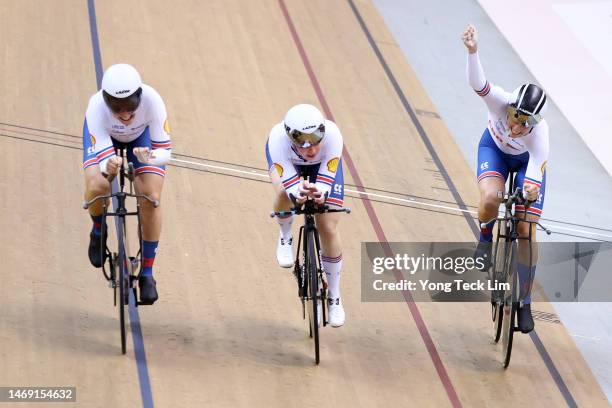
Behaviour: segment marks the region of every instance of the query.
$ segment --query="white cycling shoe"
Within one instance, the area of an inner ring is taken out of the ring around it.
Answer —
[[[277,251],[276,254],[278,263],[281,267],[286,268],[290,268],[294,266],[294,261],[292,244],[293,238],[284,239],[279,236],[277,247]]]
[[[333,327],[338,327],[342,326],[345,322],[345,318],[346,318],[344,309],[340,298],[328,298],[328,320],[329,324]]]

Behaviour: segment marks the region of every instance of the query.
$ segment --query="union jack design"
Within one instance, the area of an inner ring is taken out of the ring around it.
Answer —
[[[478,177],[478,181],[480,181],[485,178],[490,177],[498,177],[502,179],[504,179],[504,176],[500,173],[496,171],[488,171],[481,173]]]
[[[155,149],[171,149],[171,140],[167,140],[165,141],[159,142],[151,141],[152,148]]]
[[[326,201],[327,204],[330,204],[335,205],[339,207],[342,207],[343,205],[343,200],[333,197],[328,197]]]
[[[320,182],[326,184],[330,186],[333,186],[334,180],[330,177],[326,175],[320,174],[318,174],[316,180],[316,182]]]
[[[141,174],[150,173],[159,175],[163,177],[165,176],[166,171],[163,169],[159,167],[155,166],[144,166],[137,169],[136,170],[136,174]]]
[[[489,94],[491,87],[489,82],[487,80],[485,84],[485,85],[481,90],[477,91],[475,91],[479,96],[483,97]]]
[[[300,178],[298,174],[295,174],[294,176],[287,179],[283,182],[283,187],[287,190],[299,183]]]

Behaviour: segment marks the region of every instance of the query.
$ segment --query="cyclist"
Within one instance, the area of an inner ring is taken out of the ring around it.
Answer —
[[[114,152],[117,147],[126,147],[128,161],[134,164],[136,176],[134,183],[137,192],[146,195],[155,200],[160,200],[165,173],[165,165],[171,158],[171,145],[165,105],[159,94],[151,87],[143,83],[139,74],[135,68],[127,64],[117,64],[109,67],[104,74],[102,81],[102,89],[90,98],[83,129],[83,164],[85,179],[85,199],[90,200],[96,196],[109,194],[111,186],[106,177],[110,175],[117,175],[122,161]],[[143,260],[142,271],[139,280],[141,302],[152,303],[158,299],[155,280],[152,269],[158,245],[161,229],[161,207],[155,208],[147,200],[140,200],[141,217],[143,228]],[[88,209],[93,222],[88,253],[91,264],[98,269],[103,263],[101,245],[105,245],[106,235],[101,239],[103,202],[99,201]]]
[[[478,95],[482,97],[488,108],[488,125],[481,138],[478,150],[478,163],[477,174],[480,197],[478,216],[481,227],[478,252],[482,254],[487,253],[490,260],[490,251],[493,234],[493,228],[501,200],[497,192],[505,190],[505,182],[510,171],[516,171],[516,186],[522,188],[524,198],[533,202],[527,209],[527,221],[538,221],[543,209],[546,180],[546,168],[549,152],[549,127],[544,117],[547,107],[547,95],[541,88],[533,84],[523,84],[510,93],[505,92],[501,87],[492,85],[486,78],[478,56],[478,39],[476,27],[468,25],[461,38],[468,51],[467,66],[468,82]],[[534,276],[538,255],[536,240],[536,225],[522,222],[517,225],[520,237],[529,237],[530,224],[532,231],[532,263],[529,262],[529,244],[524,240],[519,240],[519,253],[518,272],[524,306],[518,310],[519,329],[526,334],[535,328],[530,307],[529,278]],[[516,214],[525,213],[525,205],[516,205]]]
[[[283,120],[272,128],[266,144],[266,155],[270,178],[275,192],[274,211],[287,211],[293,207],[290,196],[294,197],[298,203],[302,203],[308,198],[313,199],[316,204],[343,207],[343,177],[341,156],[343,148],[343,139],[339,129],[335,123],[325,119],[322,113],[314,106],[307,104],[299,104],[289,109]],[[322,249],[322,265],[327,277],[329,322],[334,327],[342,326],[345,321],[345,313],[340,295],[340,273],[342,266],[342,254],[340,236],[337,226],[340,218],[340,213],[316,214],[315,219],[320,236]],[[293,216],[283,218],[277,217],[280,230],[277,246],[277,261],[281,267],[289,268],[294,266],[292,229]],[[309,181],[303,180],[299,177],[301,172],[308,174]]]

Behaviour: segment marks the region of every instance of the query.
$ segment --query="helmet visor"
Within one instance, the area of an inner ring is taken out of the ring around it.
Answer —
[[[308,133],[302,132],[296,129],[291,130],[288,126],[284,125],[289,138],[294,145],[298,147],[305,148],[318,145],[324,137],[325,133],[325,127],[322,123],[314,132]]]
[[[139,105],[141,100],[142,88],[138,88],[138,90],[131,95],[125,98],[118,98],[114,97],[107,93],[108,92],[103,91],[103,97],[106,104],[111,111],[115,113],[128,112],[133,112],[137,109]]]
[[[531,115],[522,111],[511,105],[509,105],[507,110],[508,116],[514,118],[519,121],[519,123],[526,127],[530,127],[534,126],[542,120],[542,116],[538,114],[534,115]]]

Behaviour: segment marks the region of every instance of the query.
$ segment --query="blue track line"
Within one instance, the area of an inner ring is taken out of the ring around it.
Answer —
[[[154,407],[151,387],[144,344],[138,310],[135,306],[135,300],[131,290],[130,299],[128,308],[129,312],[130,325],[132,333],[133,344],[136,361],[143,407],[148,408]],[[103,68],[99,42],[94,0],[87,0],[94,64],[95,65],[97,89],[101,88],[101,84],[103,73]],[[121,220],[116,216],[115,219],[120,248],[123,248],[122,236],[119,232]],[[118,188],[117,180],[115,179],[112,186],[113,192],[116,192]],[[115,199],[114,201],[115,209],[117,204]]]

